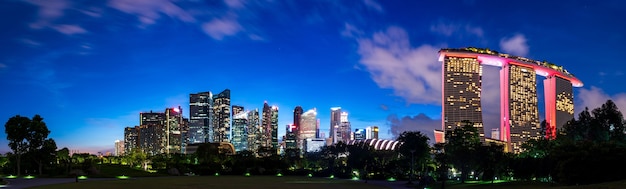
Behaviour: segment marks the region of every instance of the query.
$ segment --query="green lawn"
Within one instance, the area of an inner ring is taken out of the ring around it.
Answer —
[[[335,188],[340,189],[381,189],[386,187],[374,185],[369,185],[362,182],[358,182],[347,180],[320,178],[293,177],[289,176],[284,177],[268,176],[253,176],[249,177],[239,176],[181,176],[177,177],[161,177],[143,178],[123,180],[97,181],[93,181],[42,186],[34,188],[67,189],[82,189],[86,188],[93,189],[108,189],[125,188],[136,189],[140,188],[161,189],[230,189],[248,188],[271,189],[331,189]]]
[[[556,184],[545,183],[537,182],[523,182],[525,181],[506,182],[493,184],[487,183],[472,183],[460,184],[458,183],[448,184],[444,187],[447,189],[480,189],[484,188],[493,189],[525,189],[529,188],[536,189],[622,189],[626,187],[626,179],[621,181],[610,182],[597,184],[576,186],[563,186]],[[430,186],[429,189],[440,189],[440,182],[439,184]]]

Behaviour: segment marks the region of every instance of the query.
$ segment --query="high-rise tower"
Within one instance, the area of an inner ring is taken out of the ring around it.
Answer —
[[[299,131],[298,140],[301,142],[298,144],[303,145],[302,141],[303,141],[309,138],[316,138],[317,136],[316,131],[317,133],[317,117],[316,119],[317,113],[316,108],[314,108],[308,110],[302,114],[300,121],[301,126]],[[302,147],[304,146],[299,146]]]
[[[463,121],[470,121],[477,129],[482,142],[484,139],[484,134],[481,103],[481,89],[482,67],[476,58],[466,57],[445,56],[442,67],[443,71],[443,85],[442,106],[443,112],[442,116],[443,124],[443,130],[452,130],[463,125]]]
[[[293,112],[293,127],[288,128],[288,130],[292,132],[295,138],[294,138],[296,145],[296,147],[302,149],[302,143],[300,135],[302,124],[301,118],[303,113],[303,110],[301,106],[296,106]]]
[[[544,88],[546,105],[545,109],[546,117],[546,137],[550,139],[554,139],[558,130],[569,121],[574,118],[574,111],[573,96],[572,83],[567,80],[555,75],[556,76],[548,76],[544,81]]]
[[[262,132],[261,140],[262,140],[261,146],[267,149],[271,149],[277,153],[278,151],[278,136],[277,132],[278,128],[278,106],[269,106],[266,101],[263,108],[261,132]]]
[[[335,132],[336,134],[335,128],[339,127],[339,125],[341,122],[341,107],[333,107],[332,109],[331,107],[330,123],[329,138],[332,138],[332,142],[333,144],[337,142],[336,140],[335,142]]]
[[[231,112],[230,109],[230,90],[226,89],[213,97],[213,142],[225,142],[230,143],[230,130],[231,132],[230,124],[231,126],[230,119]]]
[[[248,111],[247,124],[247,132],[248,140],[247,138],[248,146],[248,150],[256,154],[258,150],[261,145],[262,141],[261,137],[263,133],[261,133],[260,128],[260,118],[258,109]]]
[[[195,94],[190,94],[189,117],[190,122],[189,125],[189,143],[201,143],[212,142],[213,133],[212,132],[212,120],[211,120],[213,113],[212,105],[213,103],[213,96],[211,92],[202,92]]]
[[[246,130],[248,127],[249,121],[248,123],[248,118],[249,112],[244,111],[234,115],[233,118],[232,143],[235,149],[235,151],[239,152],[248,149],[248,134]]]
[[[502,123],[501,123],[499,139],[509,143],[514,153],[520,152],[522,143],[530,139],[537,139],[539,136],[539,125],[538,106],[535,70],[531,67],[510,63],[502,67],[500,72],[501,106]]]

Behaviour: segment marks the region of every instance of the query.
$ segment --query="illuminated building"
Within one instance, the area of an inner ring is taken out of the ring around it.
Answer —
[[[436,130],[434,131],[435,143],[445,143],[445,132],[441,130]]]
[[[286,150],[295,150],[299,148],[297,141],[297,137],[296,131],[297,133],[297,129],[296,125],[292,124],[288,124],[290,125],[286,125],[286,132],[284,140]]]
[[[195,94],[190,94],[189,97],[189,120],[189,143],[201,143],[212,142],[213,133],[212,132],[212,120],[213,111],[212,107],[213,101],[213,96],[211,92],[202,92]]]
[[[230,89],[226,89],[213,97],[213,116],[212,120],[213,124],[213,142],[219,143],[220,142],[225,142],[230,143],[230,134],[231,130],[230,125],[231,125],[230,120],[231,111],[230,110]]]
[[[309,138],[317,138],[317,126],[318,124],[316,107],[308,110],[301,115],[299,132],[298,139],[300,142],[300,144],[302,144],[301,140],[302,141]]]
[[[346,143],[348,145],[361,147],[365,148],[364,147],[368,146],[375,150],[388,150],[392,151],[398,149],[403,143],[404,142],[389,140],[370,139],[367,139],[363,140],[352,140]]]
[[[300,134],[302,125],[302,118],[303,110],[301,106],[296,106],[293,112],[293,128],[291,128],[289,129],[293,131],[294,138],[295,136],[294,140],[296,143],[296,148],[302,149],[302,142]]]
[[[545,97],[546,105],[545,103],[546,112],[546,137],[552,139],[556,137],[556,132],[564,125],[569,121],[574,118],[574,113],[573,94],[572,83],[565,79],[561,77],[557,76],[548,76],[544,81],[544,87]]]
[[[366,139],[366,130],[364,129],[355,129],[354,134],[354,138],[351,140],[362,140]]]
[[[498,128],[493,128],[491,131],[491,139],[500,140],[500,129]]]
[[[165,113],[165,125],[166,145],[165,154],[174,153],[178,153],[185,154],[185,147],[186,143],[185,142],[186,126],[183,117],[183,111],[180,106],[176,108],[166,108]]]
[[[277,149],[278,147],[278,107],[276,106],[272,106],[271,111],[271,125],[272,129],[271,134],[271,140],[272,148]]]
[[[546,124],[546,138],[553,139],[556,135],[556,131],[566,123],[573,118],[574,105],[572,87],[582,87],[583,83],[562,67],[545,61],[538,61],[497,52],[492,50],[469,47],[458,49],[440,49],[439,61],[443,61],[443,104],[443,129],[453,129],[450,119],[459,120],[465,120],[465,116],[455,114],[456,108],[464,107],[457,102],[474,101],[467,96],[477,97],[471,94],[475,87],[480,90],[480,66],[485,65],[502,67],[500,74],[501,112],[500,139],[508,144],[507,148],[516,153],[520,152],[520,144],[527,140],[540,137],[539,128],[537,97],[536,75],[547,77],[544,81]],[[472,77],[474,79],[458,79],[454,76]],[[454,89],[455,84],[457,88],[462,85],[466,90]],[[479,114],[480,106],[475,106],[474,110]],[[472,69],[469,75],[467,69]],[[466,119],[471,122],[476,122]]]
[[[350,140],[351,130],[351,125],[349,121],[348,120],[348,113],[346,112],[341,112],[340,117],[340,121],[339,125],[336,125],[334,129],[333,141],[336,143],[341,142],[346,143]]]
[[[124,143],[125,143],[124,141],[116,140],[115,141],[115,154],[113,155],[118,156],[123,156],[124,154],[125,149],[124,148]]]
[[[331,108],[330,122],[329,137],[330,138],[331,138],[333,144],[336,143],[335,138],[336,133],[335,128],[338,127],[341,122],[340,120],[341,118],[341,107],[335,107]]]
[[[249,149],[248,148],[248,134],[246,130],[248,127],[248,118],[249,112],[242,111],[237,114],[236,113],[233,117],[232,132],[232,143],[236,152],[238,152]],[[234,105],[233,108],[235,107]]]
[[[366,127],[366,139],[376,139],[380,138],[378,136],[379,130],[378,126],[369,126],[371,127]]]
[[[535,70],[531,67],[513,63],[504,64],[500,72],[501,106],[502,123],[500,125],[500,134],[498,139],[502,136],[503,141],[509,142],[514,153],[520,152],[522,143],[530,139],[537,139],[539,136],[539,119],[537,93]]]
[[[443,111],[442,118],[442,129],[445,131],[453,130],[458,127],[462,127],[465,121],[469,121],[478,130],[481,141],[484,141],[484,133],[482,117],[481,100],[481,91],[482,67],[476,58],[468,57],[445,56],[443,63],[443,80],[442,107]]]
[[[244,112],[244,108],[243,106],[233,105],[231,109],[232,110],[231,113],[232,111],[232,116],[236,115],[242,112]]]
[[[167,153],[168,141],[166,122],[166,114],[162,112],[151,112],[140,113],[140,125],[136,127],[137,133],[138,144],[137,148],[143,152],[149,155],[154,155],[163,153]]]
[[[278,153],[278,136],[277,132],[278,126],[278,106],[269,106],[265,101],[263,109],[261,131],[262,135],[261,136],[261,147],[266,148],[270,148]]]
[[[316,152],[320,150],[324,146],[326,146],[326,139],[324,138],[308,138],[303,141],[304,150],[309,153],[312,152]]]
[[[248,136],[247,142],[247,146],[248,150],[256,154],[258,150],[261,145],[262,139],[261,141],[260,124],[260,118],[258,109],[254,109],[256,110],[248,111],[247,120],[247,138]]]
[[[140,130],[139,126],[134,126],[136,127],[126,127],[124,130],[124,154],[128,154],[132,152],[133,150],[138,149],[139,149],[139,130]]]

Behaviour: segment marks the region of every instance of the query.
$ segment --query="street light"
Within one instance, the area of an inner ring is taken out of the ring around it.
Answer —
[[[410,149],[411,155],[411,162],[410,173],[409,182],[406,184],[413,184],[412,181],[412,180],[414,176],[413,170],[414,168],[413,169],[414,165],[414,152],[417,150],[413,149],[411,151]]]

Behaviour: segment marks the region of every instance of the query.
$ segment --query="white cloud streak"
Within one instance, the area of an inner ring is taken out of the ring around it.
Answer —
[[[525,56],[528,54],[529,50],[529,46],[528,46],[526,37],[522,34],[515,34],[515,35],[509,38],[502,38],[500,41],[500,47],[504,52],[517,56]]]
[[[363,0],[363,3],[369,8],[381,13],[385,11],[383,9],[382,7],[379,3],[374,0]]]
[[[422,45],[416,48],[411,47],[408,34],[402,28],[396,27],[389,27],[386,31],[374,33],[371,38],[358,38],[358,53],[361,57],[360,62],[370,74],[373,80],[382,88],[392,89],[395,95],[402,97],[409,103],[440,104],[441,100],[441,64],[437,60],[437,52],[439,49],[430,45]]]
[[[229,36],[235,35],[243,29],[242,27],[235,19],[231,18],[226,18],[218,19],[216,18],[202,25],[202,28],[205,33],[211,37],[216,40],[222,40],[224,37]]]
[[[195,22],[195,18],[193,17],[183,9],[172,2],[168,0],[112,0],[107,4],[111,7],[123,12],[130,14],[136,15],[139,21],[145,25],[149,25],[153,24],[160,18],[162,14],[179,20],[185,22]]]

